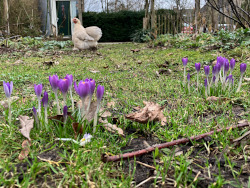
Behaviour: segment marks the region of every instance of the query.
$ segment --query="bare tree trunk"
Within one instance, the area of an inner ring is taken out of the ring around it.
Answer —
[[[78,16],[81,23],[83,26],[83,22],[82,15],[84,11],[84,0],[79,0],[78,9]]]
[[[199,21],[200,22],[199,20],[200,18],[199,19],[200,13],[200,0],[195,0],[195,22],[196,32],[199,31],[200,27]]]
[[[155,34],[156,31],[155,24],[155,9],[154,8],[155,0],[151,0],[151,28]]]
[[[143,19],[143,29],[147,29],[148,28],[149,20],[149,0],[145,0],[145,6],[144,4],[145,13],[145,17]]]
[[[10,34],[9,19],[9,13],[8,0],[3,0],[4,12],[3,14],[4,18],[4,25],[6,25],[6,29],[8,36]]]

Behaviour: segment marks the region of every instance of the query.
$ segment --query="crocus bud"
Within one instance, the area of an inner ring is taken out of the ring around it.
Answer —
[[[216,78],[215,74],[213,77],[213,82],[215,82]]]
[[[190,82],[190,74],[188,72],[187,77],[187,81]]]
[[[67,79],[60,79],[58,83],[58,86],[60,90],[63,94],[66,94],[68,92],[69,88],[69,80]]]
[[[226,62],[225,60],[224,67],[224,71],[227,72],[228,72],[229,68],[229,64],[228,59]]]
[[[73,81],[73,75],[71,75],[67,74],[65,78],[66,79],[68,80],[69,84],[69,89],[71,89]]]
[[[200,70],[200,63],[195,63],[195,67],[197,72],[201,71]]]
[[[65,120],[67,118],[67,114],[68,110],[67,106],[64,106],[63,111],[63,116]]]
[[[5,94],[7,98],[10,98],[13,88],[13,83],[11,80],[10,84],[8,81],[7,83],[3,81],[3,86]]]
[[[205,78],[204,83],[205,88],[207,88],[208,84],[207,83],[207,78],[206,80]]]
[[[223,57],[219,56],[217,58],[217,63],[220,64],[224,61]]]
[[[235,59],[233,57],[230,61],[230,69],[233,70],[235,66]]]
[[[186,66],[188,62],[188,58],[182,58],[183,66],[185,67]]]
[[[104,86],[98,85],[97,88],[97,99],[99,102],[102,98],[104,93]]]
[[[204,69],[206,77],[207,76],[209,75],[210,67],[209,66],[205,66]]]
[[[35,107],[33,105],[33,114],[36,119],[37,117],[37,111]]]
[[[57,75],[52,75],[54,76],[49,76],[49,81],[53,91],[56,91],[58,88],[58,83],[59,79]]]
[[[240,71],[242,75],[246,70],[247,65],[245,63],[241,63],[240,67]]]
[[[89,84],[86,82],[84,82],[81,80],[78,85],[78,88],[76,82],[74,82],[74,86],[75,90],[80,97],[80,98],[84,98],[87,97],[88,93],[89,94],[90,87],[89,89]]]
[[[36,94],[38,99],[40,99],[41,98],[42,90],[43,87],[42,84],[37,84],[39,85],[34,84],[34,86],[35,94]]]
[[[215,75],[217,74],[218,70],[218,69],[216,64],[215,66],[213,66],[212,70],[212,74]]]
[[[42,99],[43,107],[47,108],[48,106],[48,94],[45,90],[44,95]]]
[[[221,65],[218,63],[215,65],[217,66],[217,70],[218,72],[216,73],[219,73],[221,69]]]

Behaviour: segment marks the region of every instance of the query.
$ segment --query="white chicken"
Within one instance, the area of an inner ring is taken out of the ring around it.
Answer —
[[[73,18],[73,23],[75,24],[73,33],[72,38],[73,44],[74,42],[74,46],[73,50],[80,50],[93,48],[97,48],[97,41],[101,38],[102,34],[102,30],[98,27],[97,26],[93,26],[85,28],[82,26],[80,20],[76,18]]]

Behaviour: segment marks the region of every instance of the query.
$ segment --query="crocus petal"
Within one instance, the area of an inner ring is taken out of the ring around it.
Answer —
[[[207,79],[205,79],[204,81],[204,85],[206,88],[208,84],[207,83]]]
[[[205,75],[208,76],[209,75],[210,67],[209,66],[205,66],[204,69]]]
[[[235,66],[235,59],[233,57],[230,61],[230,66],[231,70],[233,70]]]
[[[7,83],[6,84],[3,80],[3,85],[5,94],[7,98],[10,98],[11,94],[8,86]]]
[[[245,63],[241,63],[240,67],[240,71],[242,75],[246,70],[247,65]]]
[[[186,66],[188,62],[188,58],[182,58],[183,66]]]
[[[60,91],[64,94],[66,94],[68,91],[69,87],[69,83],[68,79],[60,79],[59,82],[58,86],[59,86]]]
[[[34,84],[34,86],[35,94],[36,94],[38,98],[40,98],[42,93],[42,84],[37,84],[39,85]]]
[[[80,80],[78,87],[78,93],[81,98],[85,98],[89,93],[90,88],[89,87],[89,83],[81,81]]]
[[[190,80],[190,74],[188,72],[187,77],[188,83]]]
[[[101,100],[103,96],[104,92],[104,86],[98,85],[97,90],[97,94],[96,94],[97,96],[97,100]]]
[[[10,96],[12,94],[13,88],[13,82],[11,80],[10,85]]]
[[[73,80],[73,75],[71,75],[67,74],[65,78],[66,79],[68,79],[69,83],[69,88],[73,87],[72,86]]]
[[[78,86],[77,88],[76,80],[74,83],[74,87],[77,94],[79,95],[78,90]]]
[[[228,72],[229,68],[229,64],[228,59],[226,62],[225,60],[224,67],[224,71],[227,72]]]
[[[57,75],[52,75],[54,76],[49,76],[49,81],[53,91],[54,91],[58,89],[58,82],[59,80]]]
[[[195,67],[197,72],[201,71],[200,70],[200,63],[195,63]]]
[[[63,117],[65,118],[67,115],[68,110],[67,106],[64,106],[63,111]]]
[[[42,102],[44,107],[47,108],[48,104],[48,94],[45,90],[44,95],[43,99],[42,97]]]

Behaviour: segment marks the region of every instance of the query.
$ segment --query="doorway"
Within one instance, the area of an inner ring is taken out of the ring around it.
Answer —
[[[70,1],[56,1],[56,9],[58,21],[57,22],[58,34],[61,35],[68,36],[66,35],[71,35],[71,24],[70,7]]]

